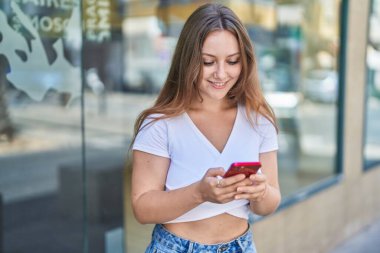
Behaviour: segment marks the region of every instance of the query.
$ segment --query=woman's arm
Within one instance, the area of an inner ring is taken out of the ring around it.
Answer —
[[[236,188],[243,179],[243,175],[236,176],[223,180],[223,187],[217,187],[217,176],[223,176],[224,170],[220,168],[209,169],[202,180],[185,187],[169,191],[165,191],[165,183],[170,162],[168,158],[162,157],[139,151],[133,151],[133,158],[132,185],[132,205],[135,216],[138,221],[143,224],[154,223],[163,223],[174,219],[178,217],[202,203],[208,201],[218,203],[225,203],[234,199],[235,192]]]
[[[174,191],[166,192],[164,190],[167,173],[170,163],[170,159],[139,151],[133,151],[133,158],[132,185],[132,205],[135,216],[138,221],[143,224],[152,223],[162,223],[173,219],[177,217],[200,204],[202,201],[195,188],[195,184]]]
[[[262,174],[258,174],[250,176],[250,180],[252,181],[252,186],[246,186],[240,187],[236,190],[241,194],[236,195],[237,200],[242,198],[250,200],[250,205],[251,209],[255,214],[262,215],[267,215],[273,213],[278,207],[281,201],[281,196],[278,178],[277,151],[270,151],[272,152],[261,153],[259,158],[262,165]]]

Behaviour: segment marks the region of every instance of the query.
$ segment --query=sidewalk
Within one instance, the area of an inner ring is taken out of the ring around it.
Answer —
[[[366,227],[350,238],[346,240],[336,248],[327,253],[380,253],[380,219]]]

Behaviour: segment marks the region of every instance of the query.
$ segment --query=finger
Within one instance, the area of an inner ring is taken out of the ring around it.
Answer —
[[[205,174],[206,177],[212,177],[223,176],[225,172],[223,168],[219,167],[220,168],[210,168]]]
[[[218,182],[216,183],[216,187],[221,188],[220,194],[224,194],[232,192],[236,193],[238,188],[244,186],[252,186],[253,184],[253,182],[248,178],[246,178],[242,180],[228,185],[229,182],[225,180],[227,179],[222,179]]]
[[[235,191],[237,186],[236,183],[242,182],[245,178],[246,177],[242,174],[240,174],[231,177],[225,178],[220,178],[216,180],[216,186],[220,188],[230,186],[234,186],[233,192],[234,191]],[[246,184],[240,184],[243,185],[251,185],[247,183],[249,182],[244,183]],[[247,180],[249,180],[248,178]]]
[[[235,187],[237,188],[241,186],[251,186],[253,185],[253,181],[248,178],[245,179],[234,184]]]
[[[247,179],[240,181],[235,182],[233,181],[227,180],[223,178],[221,178],[216,180],[216,187],[221,188],[223,189],[222,193],[235,192],[236,192],[238,187],[243,186],[250,186],[254,183],[248,179]]]
[[[245,179],[245,175],[243,174],[238,174],[230,177],[224,178],[223,179],[224,185],[232,185]]]
[[[255,182],[265,182],[266,180],[266,176],[263,174],[254,174],[256,175],[252,175],[248,178],[252,181]]]
[[[263,192],[265,191],[266,185],[264,184],[259,184],[261,185],[244,186],[240,186],[235,190],[239,193],[247,193],[251,194]]]
[[[236,191],[237,191],[237,194],[253,194],[258,192],[257,188],[255,187],[249,186],[251,187],[247,186],[249,187],[246,186],[242,186],[244,187],[238,187]]]
[[[219,199],[221,203],[226,203],[231,201],[235,199],[235,196],[236,192],[229,192],[231,193],[224,194],[219,197]]]
[[[223,188],[221,189],[216,189],[214,192],[214,196],[213,199],[215,200],[211,202],[220,203],[225,203],[234,200],[234,199],[236,192],[237,191],[229,192],[224,193],[225,189]]]
[[[258,201],[262,199],[262,195],[260,194],[254,193],[256,194],[239,194],[235,195],[235,200],[244,199],[250,200],[253,201]]]

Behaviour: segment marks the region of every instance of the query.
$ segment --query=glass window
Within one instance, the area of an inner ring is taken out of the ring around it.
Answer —
[[[4,222],[2,234],[5,252],[105,252],[119,252],[123,233],[127,239],[127,252],[142,252],[148,242],[152,226],[136,224],[130,206],[130,158],[124,178],[122,173],[136,117],[144,109],[152,104],[166,77],[178,36],[187,17],[204,1],[188,0],[175,1],[161,0],[84,0],[82,15],[77,0],[47,1],[15,1],[0,1],[0,207]],[[334,175],[337,146],[338,63],[340,42],[340,0],[314,0],[310,1],[292,0],[255,0],[251,1],[220,1],[235,11],[245,24],[254,45],[259,67],[259,77],[267,99],[274,109],[279,120],[280,132],[279,170],[282,195],[287,198]],[[376,85],[376,74],[369,68],[369,81]],[[366,143],[371,155],[374,138]],[[123,227],[123,209],[125,214]]]
[[[379,32],[380,26],[380,0],[372,0],[369,18],[369,27],[367,51],[367,94],[365,134],[365,145],[364,154],[366,167],[370,167],[371,165],[380,163],[380,136],[379,132],[380,118],[380,36]]]
[[[306,1],[296,0],[262,1],[221,1],[235,11],[245,24],[254,45],[259,67],[259,77],[267,99],[274,109],[279,121],[280,129],[279,171],[281,188],[284,199],[290,199],[295,193],[303,192],[310,187],[318,186],[320,181],[336,176],[337,130],[339,81],[340,17],[341,0],[318,0]],[[147,102],[152,102],[162,86],[168,70],[173,51],[181,29],[188,16],[200,5],[199,1],[162,1],[128,1],[126,5],[126,14],[123,20],[123,30],[124,68],[123,83],[127,98],[136,98],[132,111],[148,107]],[[127,250],[132,252],[143,251],[149,241],[151,230],[151,225],[139,225],[135,220],[131,210],[127,208]],[[138,96],[147,100],[137,100]]]
[[[7,252],[79,252],[82,248],[82,210],[81,149],[82,145],[80,128],[81,124],[80,104],[81,86],[80,52],[81,44],[80,17],[79,5],[72,1],[49,1],[23,1],[1,1],[0,6],[0,182],[0,194],[2,198],[1,210],[3,222],[0,233],[3,238],[2,251]],[[68,166],[69,160],[76,161],[77,167]]]
[[[4,224],[0,233],[0,244],[5,252],[121,252],[123,229],[123,169],[132,127],[131,123],[140,107],[127,114],[126,109],[135,104],[122,90],[121,24],[120,19],[123,9],[119,1],[108,0],[86,1],[69,0],[55,1],[0,1],[0,210]],[[83,2],[84,12],[81,16],[79,4]],[[149,103],[142,99],[144,105]],[[82,37],[82,23],[84,28]]]
[[[307,186],[331,176],[335,173],[335,165],[337,142],[336,129],[338,89],[338,75],[339,23],[340,1],[274,1],[270,4],[259,1],[251,6],[254,10],[267,14],[258,20],[246,20],[246,25],[256,49],[262,86],[269,102],[275,110],[280,126],[279,170],[282,193],[285,198]],[[267,19],[272,16],[272,20]]]

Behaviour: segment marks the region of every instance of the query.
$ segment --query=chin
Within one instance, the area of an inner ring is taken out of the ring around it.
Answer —
[[[207,96],[211,99],[216,100],[223,100],[227,98],[227,93],[224,94],[212,95]]]

